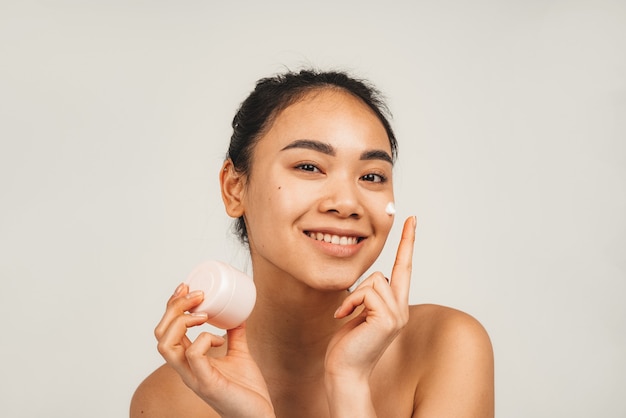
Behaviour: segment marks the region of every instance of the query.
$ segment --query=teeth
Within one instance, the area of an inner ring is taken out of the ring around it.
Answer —
[[[319,232],[315,233],[315,232],[308,233],[309,237],[316,240],[334,244],[339,245],[354,245],[358,243],[358,238],[356,237],[340,236],[336,235],[324,234]]]

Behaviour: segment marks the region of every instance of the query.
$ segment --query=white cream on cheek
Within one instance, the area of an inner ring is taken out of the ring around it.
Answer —
[[[391,216],[395,214],[396,212],[395,206],[394,202],[389,202],[386,207],[385,210],[386,213]]]

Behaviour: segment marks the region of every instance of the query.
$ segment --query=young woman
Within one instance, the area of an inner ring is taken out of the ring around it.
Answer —
[[[168,302],[165,314],[155,330],[159,351],[167,362],[138,387],[131,404],[131,417],[395,417],[490,417],[494,416],[493,359],[490,341],[482,326],[474,318],[453,309],[432,305],[408,306],[416,218],[406,219],[391,275],[374,272],[350,293],[348,289],[366,272],[382,251],[394,218],[384,208],[394,201],[392,171],[397,149],[396,140],[376,89],[343,73],[303,71],[261,80],[235,116],[230,147],[219,177],[226,212],[237,220],[236,229],[249,248],[257,294],[256,305],[245,324],[227,331],[225,338],[202,332],[193,343],[186,336],[186,329],[203,324],[208,317],[188,312],[203,300],[203,294],[180,285]]]

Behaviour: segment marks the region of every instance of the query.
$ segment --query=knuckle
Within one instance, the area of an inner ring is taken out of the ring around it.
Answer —
[[[157,350],[163,357],[167,352],[168,350],[166,345],[164,342],[160,341],[158,341],[157,346]]]
[[[384,328],[391,333],[402,330],[406,326],[408,322],[408,313],[401,312],[397,314],[392,314],[385,317],[385,321],[383,323]]]
[[[184,302],[184,298],[172,298],[167,302],[166,307],[167,310],[174,309],[175,309]]]
[[[390,282],[388,278],[381,273],[381,275],[376,278],[377,285],[388,285]]]
[[[393,331],[396,327],[397,321],[394,315],[389,313],[385,315],[381,315],[379,321],[381,327],[387,332]]]
[[[405,327],[408,323],[408,316],[402,315],[399,319],[399,328],[401,329]]]
[[[194,344],[193,344],[186,350],[185,351],[185,357],[190,361],[192,361],[200,357],[200,355]]]
[[[406,309],[402,309],[398,317],[399,324],[399,328],[403,328],[408,324],[409,318],[409,313],[408,306]]]
[[[185,355],[187,359],[191,361],[191,360],[196,359],[204,355],[201,349],[205,339],[207,338],[207,333],[203,332],[198,335],[195,340],[185,351]]]
[[[387,330],[390,332],[392,332],[396,330],[397,328],[397,322],[395,318],[391,316],[388,316],[387,319],[384,324],[386,330]]]

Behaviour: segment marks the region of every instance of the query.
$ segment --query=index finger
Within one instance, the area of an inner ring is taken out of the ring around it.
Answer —
[[[412,262],[415,238],[416,218],[417,217],[413,216],[406,219],[403,228],[391,276],[391,281],[390,285],[394,293],[399,301],[406,301],[408,304],[410,282],[412,270]]]

